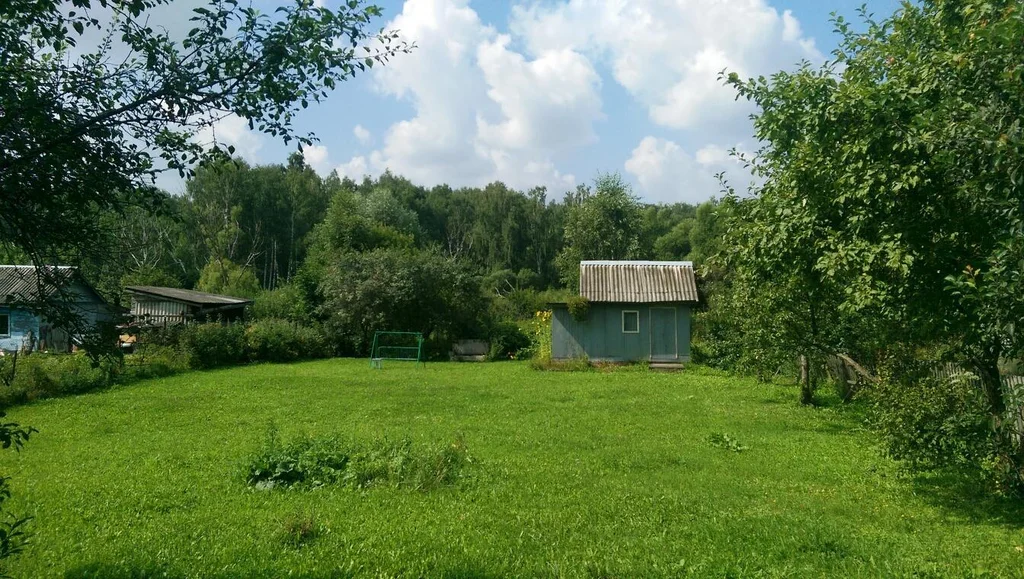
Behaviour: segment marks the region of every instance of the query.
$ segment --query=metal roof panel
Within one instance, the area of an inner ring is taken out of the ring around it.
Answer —
[[[680,261],[676,262],[660,261],[603,261],[583,261],[580,265],[580,295],[593,302],[614,302],[637,303],[664,302],[698,302],[696,282],[692,262]]]

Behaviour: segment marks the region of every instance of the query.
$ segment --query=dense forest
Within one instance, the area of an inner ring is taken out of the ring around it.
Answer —
[[[367,334],[379,329],[424,331],[440,341],[462,338],[488,338],[500,323],[530,317],[548,301],[575,291],[580,259],[690,259],[702,264],[720,241],[716,203],[657,205],[642,204],[618,175],[605,175],[572,191],[551,194],[542,187],[519,192],[497,181],[482,188],[422,187],[390,172],[358,182],[333,174],[321,179],[295,152],[284,165],[250,165],[240,159],[222,158],[203,164],[186,183],[184,196],[160,194],[155,204],[101,214],[98,242],[77,260],[86,276],[113,304],[122,300],[122,288],[134,284],[179,287],[256,299],[256,315],[324,325],[334,339],[339,354],[365,351]]]
[[[550,193],[541,187],[519,192],[497,181],[482,188],[422,187],[390,172],[358,182],[332,174],[322,179],[294,153],[285,165],[250,165],[240,159],[226,159],[200,167],[187,182],[184,196],[162,195],[155,209],[133,208],[126,215],[110,214],[105,246],[88,260],[87,273],[112,300],[124,285],[166,285],[249,297],[293,283],[297,278],[345,253],[362,253],[384,249],[402,249],[426,259],[432,254],[459,264],[486,285],[487,293],[502,294],[518,289],[542,290],[572,286],[574,272],[580,258],[694,260],[702,262],[713,246],[715,201],[696,206],[685,204],[643,205],[618,176],[604,176],[573,191]]]

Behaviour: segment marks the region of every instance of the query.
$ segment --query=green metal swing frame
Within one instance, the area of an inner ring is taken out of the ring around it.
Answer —
[[[384,360],[405,361],[413,361],[419,364],[423,364],[422,352],[424,339],[421,332],[383,331],[375,331],[370,354],[370,367],[380,369]],[[414,336],[416,342],[416,346],[399,346],[381,345],[379,338],[388,335]],[[415,353],[415,358],[411,357]]]

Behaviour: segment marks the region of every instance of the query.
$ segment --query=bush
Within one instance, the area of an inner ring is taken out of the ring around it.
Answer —
[[[245,362],[247,358],[246,353],[245,326],[240,324],[222,324],[214,322],[210,323],[189,325],[181,334],[181,347],[186,356],[190,367],[200,369],[211,368]]]
[[[375,331],[420,331],[427,337],[446,338],[442,351],[446,354],[451,344],[450,338],[476,338],[485,334],[486,298],[481,294],[478,282],[464,263],[447,258],[437,251],[417,251],[402,249],[380,249],[363,253],[347,253],[334,256],[319,282],[318,289],[322,302],[316,313],[324,320],[325,331],[331,342],[338,345],[342,352],[359,355],[368,355]]]
[[[117,376],[117,366],[107,361],[95,366],[85,354],[57,354],[33,353],[14,356],[4,356],[1,370],[4,376],[10,376],[13,369],[13,378],[9,386],[0,393],[0,404],[4,407],[37,399],[82,393],[109,386]]]
[[[471,462],[464,443],[458,436],[453,443],[434,447],[414,446],[408,438],[394,443],[385,439],[364,446],[335,437],[317,438],[303,437],[285,444],[279,440],[276,428],[271,425],[264,446],[249,459],[245,475],[246,484],[261,489],[280,487],[315,488],[326,485],[336,485],[360,489],[379,486],[427,491],[439,487],[453,484],[463,476],[462,469]]]
[[[292,322],[280,319],[267,319],[252,323],[245,330],[246,357],[252,361],[286,362],[304,359],[323,357],[327,350],[325,341],[321,333],[313,328],[302,326]]]
[[[913,470],[955,469],[984,475],[996,455],[996,440],[990,427],[988,414],[980,391],[969,374],[943,381],[928,375],[926,364],[904,358],[897,361],[890,360],[879,367],[880,382],[863,391],[871,407],[870,417],[881,438],[886,452],[895,459],[903,461]]]
[[[302,289],[296,285],[287,284],[272,290],[264,291],[255,297],[252,310],[254,316],[257,320],[280,319],[298,323],[308,323],[310,319],[305,295]]]
[[[521,358],[524,353],[529,357],[532,341],[515,322],[500,322],[492,329],[490,340],[490,360],[505,360]]]
[[[124,382],[168,376],[189,370],[187,356],[183,356],[180,348],[148,343],[142,343],[137,346],[135,352],[126,356],[124,365],[121,372],[120,381]]]
[[[505,320],[528,320],[533,318],[536,312],[548,309],[548,304],[555,302],[566,302],[571,298],[571,294],[566,290],[549,290],[539,291],[532,289],[519,289],[503,295],[492,296],[490,310],[492,319]]]

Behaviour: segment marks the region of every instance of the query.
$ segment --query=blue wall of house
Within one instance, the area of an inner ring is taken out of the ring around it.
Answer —
[[[4,306],[0,306],[0,315],[10,315],[9,333],[5,335],[0,335],[0,350],[15,351],[22,349],[23,344],[27,344],[30,331],[38,343],[40,331],[40,320],[39,316],[21,309]]]
[[[585,321],[575,321],[565,306],[554,307],[552,314],[552,358],[557,359],[569,359],[585,356],[592,361],[638,361],[651,359],[652,319],[651,308],[661,308],[656,314],[670,320],[669,314],[663,308],[675,309],[675,355],[661,356],[657,360],[681,362],[690,360],[691,303],[630,304],[626,303],[591,303]],[[639,311],[639,333],[623,333],[623,311]]]
[[[0,305],[0,315],[10,315],[9,334],[0,335],[0,350],[19,351],[28,346],[30,331],[34,341],[34,346],[37,350],[42,346],[43,330],[45,325],[49,339],[48,348],[60,350],[69,348],[68,335],[57,328],[53,328],[37,315],[17,306]],[[113,310],[98,297],[95,292],[80,283],[76,282],[69,289],[69,304],[73,312],[80,315],[86,326],[94,327],[97,323],[112,320]]]

